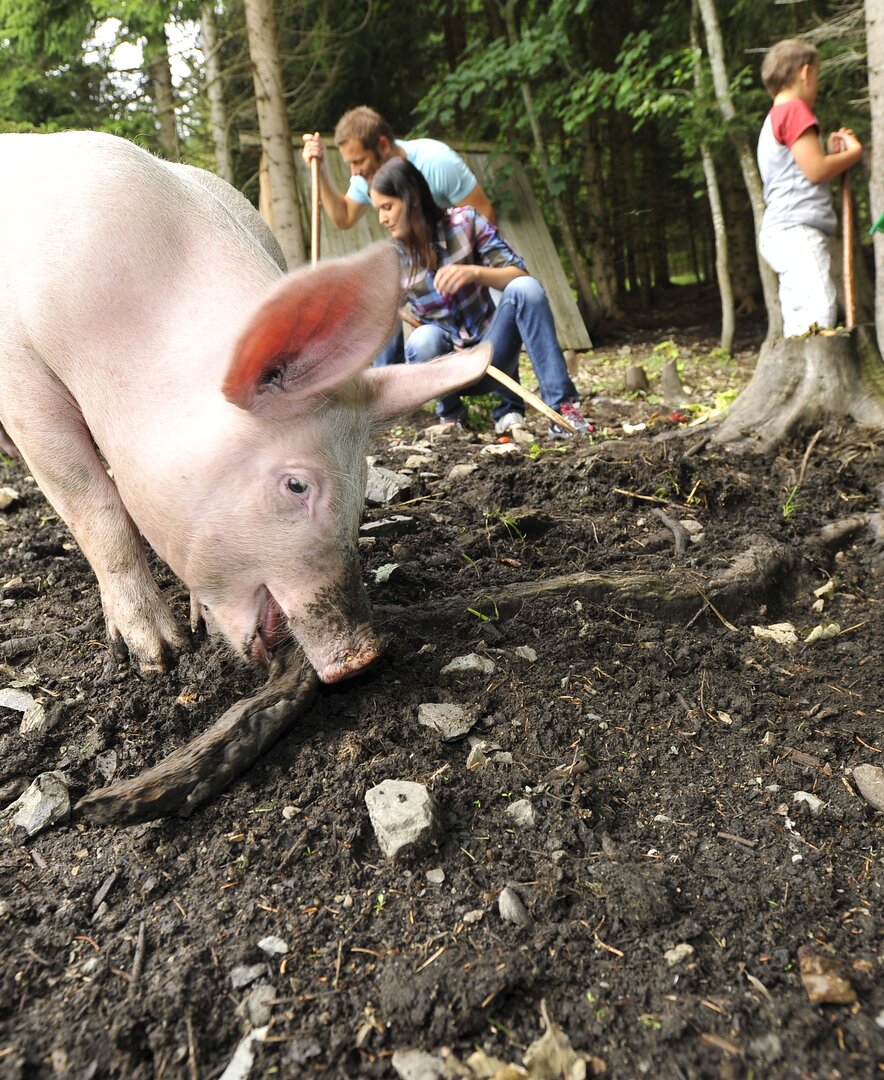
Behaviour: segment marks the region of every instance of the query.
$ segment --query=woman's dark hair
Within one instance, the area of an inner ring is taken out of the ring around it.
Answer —
[[[402,242],[413,270],[418,266],[430,267],[432,256],[431,242],[445,211],[436,205],[426,180],[420,171],[406,158],[394,157],[381,166],[370,181],[370,188],[382,195],[392,196],[401,199],[403,203],[405,237]]]

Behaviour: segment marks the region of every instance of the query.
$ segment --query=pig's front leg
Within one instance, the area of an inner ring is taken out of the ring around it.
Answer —
[[[89,432],[78,409],[66,394],[45,394],[42,406],[9,423],[10,432],[44,494],[69,528],[98,578],[109,643],[117,660],[125,659],[126,650],[142,671],[165,671],[173,654],[188,644],[149,571],[142,538],[129,516],[117,490],[98,457]]]

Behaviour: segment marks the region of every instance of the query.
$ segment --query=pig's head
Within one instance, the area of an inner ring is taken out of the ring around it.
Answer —
[[[301,270],[283,278],[253,313],[237,343],[223,387],[226,414],[224,447],[213,447],[211,470],[223,499],[205,499],[182,576],[210,618],[238,650],[266,666],[275,648],[291,636],[297,639],[322,680],[332,683],[360,671],[379,656],[356,549],[366,483],[366,452],[375,426],[446,392],[471,384],[482,376],[490,360],[490,348],[483,347],[423,365],[368,368],[394,327],[400,295],[398,255],[385,243],[355,257]]]

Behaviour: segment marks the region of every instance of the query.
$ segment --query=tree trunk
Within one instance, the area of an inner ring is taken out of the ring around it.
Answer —
[[[727,232],[714,160],[707,144],[701,141],[700,148],[714,234],[716,257],[716,274],[722,309],[722,325],[720,343],[722,349],[732,353],[735,328],[734,299],[729,265]],[[692,12],[690,32],[694,61],[694,87],[698,94],[702,89],[702,74],[695,6]]]
[[[145,58],[149,75],[157,118],[159,146],[163,155],[168,161],[177,161],[180,155],[171,72],[166,34],[164,27],[149,34],[145,52]]]
[[[618,302],[617,279],[610,239],[607,204],[603,192],[601,166],[595,132],[588,121],[584,121],[582,128],[582,169],[586,190],[587,233],[592,254],[592,270],[603,317],[615,320],[622,320],[623,314]]]
[[[724,54],[724,49],[715,0],[697,0],[703,23],[716,97],[729,134],[737,151],[741,170],[751,204],[755,226],[756,241],[760,229],[764,208],[762,186],[754,156],[747,133],[738,126],[738,118],[731,98]],[[776,275],[758,253],[758,261],[768,318],[767,342],[781,336],[783,327]]]
[[[289,268],[305,262],[305,243],[298,209],[293,148],[284,95],[276,26],[271,0],[245,0],[246,23],[262,149],[266,156],[270,193],[269,206],[270,224],[281,244]]]
[[[202,42],[206,68],[206,91],[209,102],[210,118],[210,125],[215,151],[216,173],[229,183],[234,184],[234,167],[229,135],[223,80],[221,71],[220,52],[216,14],[213,0],[203,3],[201,10],[201,20]]]
[[[543,180],[547,188],[550,204],[574,273],[584,319],[591,334],[600,320],[601,312],[593,291],[590,273],[579,249],[570,220],[564,209],[561,199],[553,187],[548,152],[529,83],[524,79],[520,79],[519,84]],[[513,44],[520,40],[514,13],[514,0],[507,0],[504,9],[504,16],[509,42]]]
[[[874,224],[884,212],[884,0],[865,0],[868,76],[871,118],[871,151],[869,193],[871,208],[871,219]],[[884,234],[877,231],[874,235],[874,248],[876,277],[875,308],[875,322],[879,347],[884,347]]]
[[[842,416],[864,425],[881,426],[884,422],[884,367],[871,328],[861,326],[852,332],[831,331],[764,342],[752,380],[734,403],[727,417],[711,438],[714,443],[751,448],[763,453],[771,451],[791,435],[830,416]]]

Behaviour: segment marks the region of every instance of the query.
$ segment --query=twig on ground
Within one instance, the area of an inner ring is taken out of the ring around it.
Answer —
[[[823,429],[819,429],[811,439],[804,454],[795,489],[797,490],[803,482],[808,464],[810,456],[816,444],[823,433]]]
[[[128,990],[128,996],[130,999],[135,996],[141,976],[143,967],[144,956],[146,945],[146,926],[143,920],[140,924],[138,934]]]

